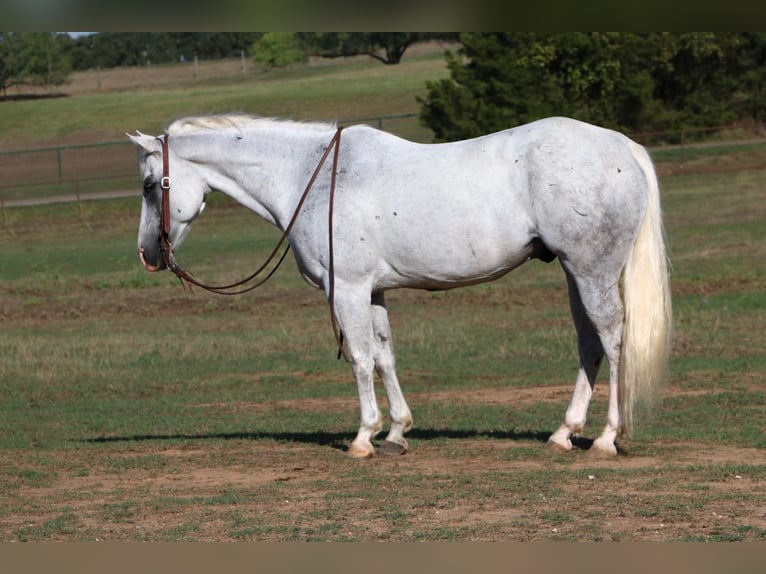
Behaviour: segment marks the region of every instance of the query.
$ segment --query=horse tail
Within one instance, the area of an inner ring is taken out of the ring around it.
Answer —
[[[647,191],[646,209],[633,245],[628,255],[623,274],[623,293],[625,313],[624,327],[620,358],[620,403],[625,431],[630,432],[633,427],[635,406],[639,406],[648,411],[659,402],[660,392],[667,378],[667,365],[671,347],[672,325],[672,306],[669,279],[669,263],[667,258],[658,182],[652,162],[646,150],[634,142],[629,143],[631,151],[643,170],[646,179]]]

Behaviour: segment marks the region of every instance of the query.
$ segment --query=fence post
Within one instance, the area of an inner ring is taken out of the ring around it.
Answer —
[[[61,156],[61,147],[57,147],[56,152],[58,172],[58,185],[61,187],[63,183],[63,170]]]
[[[8,222],[5,203],[4,204],[3,190],[4,189],[0,188],[0,211],[2,211],[2,218],[3,228],[8,230],[12,237],[15,237],[16,235],[14,231],[10,226]]]
[[[86,221],[83,209],[81,194],[80,185],[80,181],[75,181],[76,198],[78,213],[78,217],[80,221],[87,230],[91,231],[92,229],[89,223]]]

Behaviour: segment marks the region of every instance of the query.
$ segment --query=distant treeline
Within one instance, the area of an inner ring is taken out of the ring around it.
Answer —
[[[172,63],[181,61],[208,60],[239,57],[243,54],[249,58],[255,44],[265,35],[261,32],[103,32],[74,38],[62,34],[58,39],[64,53],[69,59],[73,70]],[[320,33],[306,32],[292,34],[299,48],[304,54],[334,57],[368,54],[374,57],[380,56],[386,63],[397,63],[406,48],[413,43],[432,39],[457,40],[458,33]]]
[[[415,43],[430,40],[458,41],[459,33],[367,32],[315,32],[293,33],[231,32],[102,32],[73,37],[67,33],[37,32],[0,32],[0,97],[5,96],[8,88],[26,86],[56,86],[66,83],[72,71],[165,64],[189,61],[247,57],[264,66],[277,66],[305,62],[310,56],[339,57],[365,54],[386,64],[398,64],[408,47]]]

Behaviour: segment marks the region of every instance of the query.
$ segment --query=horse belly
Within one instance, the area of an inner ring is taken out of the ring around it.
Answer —
[[[525,224],[515,224],[507,218],[502,218],[495,214],[478,218],[475,210],[469,214],[433,214],[417,221],[408,221],[406,217],[389,225],[386,235],[389,239],[382,250],[385,268],[389,270],[378,282],[388,286],[400,286],[430,289],[446,289],[478,283],[498,278],[528,260],[532,255],[531,237]]]

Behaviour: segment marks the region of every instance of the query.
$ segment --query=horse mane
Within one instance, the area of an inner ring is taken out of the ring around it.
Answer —
[[[291,120],[240,113],[184,117],[176,120],[169,125],[166,131],[168,135],[175,136],[201,132],[209,130],[222,130],[231,129],[240,133],[250,129],[260,129],[272,127],[277,128],[293,128],[325,131],[329,129],[335,129],[336,124],[332,122],[326,122],[310,121],[302,122]]]

